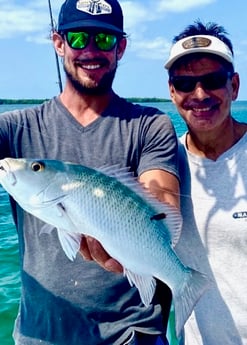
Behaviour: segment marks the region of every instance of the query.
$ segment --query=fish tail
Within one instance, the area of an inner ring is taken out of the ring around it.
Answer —
[[[173,300],[175,312],[175,316],[176,324],[175,322],[176,334],[178,338],[185,323],[191,314],[196,304],[204,292],[209,288],[210,284],[209,280],[207,276],[195,270],[190,269],[186,275],[185,279],[177,290],[173,292]]]

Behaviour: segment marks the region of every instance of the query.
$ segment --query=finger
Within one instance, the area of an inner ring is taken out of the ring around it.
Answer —
[[[89,236],[87,236],[87,243],[89,251],[90,251],[91,257],[101,265],[104,266],[105,261],[107,261],[110,257],[103,247],[100,242],[93,238]]]
[[[91,260],[89,261],[93,260],[93,257],[91,256],[87,241],[87,238],[84,236],[83,235],[80,243],[80,253],[85,260]]]
[[[119,262],[112,258],[108,259],[105,263],[105,269],[112,272],[117,273],[123,273],[123,268],[121,264]]]
[[[98,241],[91,237],[88,237],[87,240],[88,247],[92,258],[102,267],[107,270],[115,273],[119,273],[123,272],[123,269],[120,263],[119,263],[114,259],[110,257],[103,247]]]

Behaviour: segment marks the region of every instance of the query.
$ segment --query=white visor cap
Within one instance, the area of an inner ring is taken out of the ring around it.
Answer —
[[[228,46],[222,41],[216,37],[209,35],[195,35],[193,36],[189,36],[178,41],[172,46],[168,60],[166,62],[164,67],[169,70],[172,65],[177,60],[183,56],[188,55],[194,53],[210,53],[221,57],[230,63],[234,66],[234,58],[232,53]]]

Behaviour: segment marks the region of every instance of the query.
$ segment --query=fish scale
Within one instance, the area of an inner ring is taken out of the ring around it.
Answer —
[[[138,246],[134,248],[134,255],[138,256],[146,250],[155,251],[150,240],[149,233],[142,230],[149,219],[155,212],[152,208],[142,201],[140,197],[127,188],[120,189],[119,182],[111,178],[107,179],[108,184],[104,179],[104,186],[99,180],[96,175],[91,181],[92,186],[85,195],[85,199],[91,202],[84,206],[84,214],[87,215],[90,220],[90,224],[99,223],[94,227],[98,230],[98,226],[107,228],[108,234],[107,238],[110,237],[111,245],[108,249],[111,254],[116,256],[114,249],[121,241],[128,240],[128,235],[131,236],[129,243],[138,243]],[[99,233],[94,233],[93,230],[87,232],[87,228],[84,232],[100,239],[106,244],[105,232],[101,237]],[[103,192],[103,196],[98,197],[94,196],[94,192],[98,187]],[[101,218],[97,216],[101,212],[110,215],[109,217]],[[151,229],[149,230],[154,232],[154,236],[159,235],[159,232]],[[117,232],[120,224],[123,230],[121,232]],[[124,217],[126,210],[129,213],[129,217]],[[131,233],[128,231],[132,227],[136,230]],[[158,227],[154,221],[152,224],[153,228]],[[139,217],[137,217],[136,211],[139,211]],[[70,201],[67,199],[64,203],[66,204]],[[135,258],[133,262],[137,262]],[[90,198],[91,194],[94,197]],[[114,236],[117,233],[114,240]]]

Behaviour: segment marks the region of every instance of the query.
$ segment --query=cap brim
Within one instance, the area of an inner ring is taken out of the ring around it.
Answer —
[[[125,35],[125,32],[115,26],[111,25],[112,24],[103,23],[102,21],[90,20],[84,20],[82,21],[78,21],[70,23],[64,25],[60,25],[58,28],[59,31],[64,31],[72,29],[91,28],[97,28],[105,30],[109,30],[109,31],[123,35]]]

